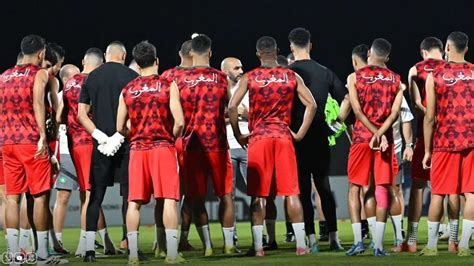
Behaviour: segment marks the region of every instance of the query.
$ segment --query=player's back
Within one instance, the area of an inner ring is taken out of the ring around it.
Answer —
[[[436,94],[436,131],[434,137],[434,151],[457,151],[469,148],[474,148],[474,64],[468,63],[447,63],[436,69],[433,73],[434,82]]]
[[[150,149],[156,147],[173,145],[174,139],[172,134],[173,126],[173,120],[170,109],[170,82],[165,78],[161,78],[157,75],[138,77],[126,85],[122,92],[123,97],[126,104],[131,125],[130,135],[131,147],[132,150],[139,150]]]
[[[388,69],[383,67],[369,65],[360,69],[355,72],[356,81],[355,82],[358,98],[362,111],[371,123],[380,128],[381,126],[391,113],[392,106],[399,89],[400,83],[400,76]],[[354,126],[353,137],[353,143],[368,143],[373,135],[370,131],[361,121],[357,119]],[[390,141],[394,138],[391,129],[386,132],[386,136]]]
[[[33,105],[33,89],[36,73],[41,69],[38,65],[27,64],[23,65],[17,65],[5,71],[2,75],[0,81],[0,95],[2,108],[1,113],[2,118],[1,135],[3,139],[4,145],[21,144],[37,144],[39,137],[39,130],[35,119]]]
[[[65,106],[68,110],[67,119],[67,133],[69,137],[68,141],[73,145],[92,144],[92,137],[86,130],[78,121],[78,102],[82,86],[88,75],[80,73],[75,75],[68,80],[64,86],[63,95],[63,101]]]
[[[415,64],[415,66],[417,73],[416,77],[414,77],[414,81],[415,81],[419,90],[423,106],[427,107],[426,106],[426,95],[425,86],[426,80],[429,74],[433,72],[437,67],[444,65],[445,62],[443,60],[433,59],[426,59]]]
[[[166,70],[159,76],[166,79],[170,82],[175,81],[183,72],[186,68],[184,68],[180,66],[176,66],[174,67]]]
[[[229,100],[226,75],[220,71],[210,67],[195,67],[184,70],[175,80],[180,91],[180,99],[184,114],[185,122],[185,127],[183,134],[184,145],[185,150],[195,150],[208,152],[221,151],[227,150],[228,147],[226,135],[225,118],[225,109]]]
[[[289,69],[280,67],[259,67],[245,74],[248,80],[249,102],[249,129],[252,135],[252,140],[256,140],[260,138],[286,138],[291,139],[291,135],[288,128],[290,124],[292,107],[294,97],[297,86],[296,73]]]

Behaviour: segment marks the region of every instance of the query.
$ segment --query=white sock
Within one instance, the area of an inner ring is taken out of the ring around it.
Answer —
[[[48,240],[49,248],[53,250],[54,248],[54,244],[53,235],[54,231],[52,230],[47,231],[48,233]],[[55,236],[54,237],[55,239]]]
[[[102,229],[98,230],[98,232],[102,241],[102,243],[104,247],[104,249],[108,248],[108,246],[106,246],[106,239],[108,232],[107,233],[107,228]]]
[[[167,258],[171,259],[175,259],[177,257],[178,253],[178,230],[174,229],[167,229],[165,230],[166,238]]]
[[[254,225],[253,227],[252,225],[252,230],[254,246],[255,251],[258,251],[263,249],[262,237],[263,235],[263,225]]]
[[[201,226],[201,232],[202,230],[204,248],[207,249],[211,249],[212,247],[210,235],[210,231],[208,223],[207,225]]]
[[[275,220],[265,220],[266,229],[268,234],[268,243],[271,243],[276,241],[275,238]]]
[[[234,227],[224,228],[224,227],[222,228],[224,237],[225,247],[230,248],[234,246],[233,235],[234,237]]]
[[[361,223],[352,223],[352,229],[354,237],[354,244],[359,244],[357,243],[362,242],[362,236]]]
[[[329,232],[329,243],[336,242],[340,242],[339,238],[338,237],[338,231],[333,231],[335,232]]]
[[[163,227],[156,227],[156,233],[157,243],[157,247],[161,250],[165,250],[166,244],[166,240],[167,238],[165,232],[165,228]]]
[[[437,248],[438,236],[438,231],[440,226],[440,222],[432,222],[428,221],[428,239],[427,248],[431,249],[433,248]]]
[[[309,246],[312,246],[317,243],[316,240],[315,234],[310,234],[309,236],[308,234]]]
[[[28,248],[30,241],[30,230],[28,229],[24,229],[20,228],[19,233],[19,241],[18,248],[21,250],[25,250]]]
[[[55,233],[56,238],[61,244],[62,242],[62,232],[60,233]]]
[[[386,225],[386,223],[377,221],[376,224],[374,242],[374,249],[378,249],[383,250],[383,242]]]
[[[391,216],[391,217],[394,230],[395,235],[395,239],[400,242],[403,241],[402,228],[402,223],[403,215],[399,214],[401,215]]]
[[[46,258],[49,256],[48,247],[48,231],[37,231],[37,234],[38,248],[36,253],[38,257],[45,259]]]
[[[188,239],[189,231],[181,231],[180,239],[180,243],[187,243],[188,241]]]
[[[302,248],[306,249],[305,234],[304,222],[299,222],[301,223],[292,223],[292,225],[296,241],[296,247],[298,248]]]
[[[372,239],[376,238],[375,237],[376,220],[376,219],[375,215],[374,217],[368,217],[367,220],[369,228],[369,231]]]
[[[19,230],[10,228],[7,228],[6,231],[7,238],[8,248],[11,253],[15,253],[19,251],[18,243],[19,237]]]
[[[80,234],[80,236],[77,249],[76,250],[76,255],[79,255],[85,253],[86,239],[86,231],[81,229]]]
[[[29,232],[29,237],[30,235],[29,240],[31,242],[29,242],[32,248],[32,250],[36,250],[38,248],[34,245],[36,245],[34,237],[35,237],[34,234],[33,228],[32,230],[30,227]]]
[[[86,231],[86,251],[95,251],[95,246],[96,232],[94,231]]]
[[[455,219],[450,219],[449,224],[449,233],[450,231],[449,240],[451,242],[458,242],[459,220]]]
[[[443,232],[446,232],[448,230],[447,227],[447,225],[443,223],[444,224],[440,224],[439,229],[438,228],[439,232],[445,233]]]
[[[411,222],[409,223],[408,234],[408,238],[407,243],[411,245],[416,243],[417,241],[418,226],[418,222]]]
[[[138,258],[138,231],[135,231],[127,233],[128,244],[129,252],[129,260],[133,258]]]
[[[469,241],[471,237],[471,236],[474,232],[474,220],[463,219],[463,223],[461,240],[459,243],[459,247],[465,249],[469,249]]]

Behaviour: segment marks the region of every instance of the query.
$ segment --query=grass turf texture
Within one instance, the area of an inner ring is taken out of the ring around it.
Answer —
[[[188,265],[364,265],[434,265],[474,265],[474,256],[468,257],[459,257],[455,254],[447,253],[447,241],[440,241],[438,246],[439,256],[435,257],[422,257],[409,253],[390,253],[389,257],[377,258],[372,256],[372,250],[367,249],[365,254],[354,257],[347,257],[344,252],[337,253],[328,251],[328,242],[320,242],[320,253],[313,255],[295,256],[295,243],[284,243],[285,226],[283,222],[277,222],[276,227],[277,239],[279,250],[266,252],[266,256],[262,258],[252,257],[245,257],[244,255],[226,256],[222,254],[223,239],[220,226],[217,222],[210,225],[214,248],[216,256],[208,258],[204,258],[201,251],[191,252],[184,252],[184,256],[188,261]],[[164,264],[163,259],[155,259],[151,250],[154,239],[154,226],[141,226],[139,240],[139,247],[150,260],[140,263],[146,265]],[[244,254],[251,246],[251,231],[249,222],[240,222],[237,227],[239,239],[239,244]],[[339,231],[339,236],[346,251],[352,245],[353,239],[350,220],[338,221]],[[65,246],[73,255],[77,246],[79,234],[79,228],[68,228],[63,231],[63,241]],[[126,265],[127,257],[123,255],[104,258],[98,258],[97,265]],[[426,218],[420,221],[418,249],[424,248],[427,238]],[[389,251],[392,245],[393,237],[393,227],[388,221],[385,239],[385,248]],[[189,236],[190,244],[197,248],[203,248],[193,224]],[[122,234],[122,227],[113,227],[108,229],[111,236],[117,247]],[[86,265],[79,259],[72,256],[67,258],[71,265]],[[0,247],[1,252],[6,250],[6,242],[1,240]],[[370,240],[365,240],[366,249]]]

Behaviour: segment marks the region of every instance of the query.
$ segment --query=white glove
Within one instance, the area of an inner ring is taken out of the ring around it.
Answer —
[[[108,156],[113,156],[120,148],[125,138],[120,133],[116,132],[112,137],[108,138],[108,139],[103,149],[103,153]]]
[[[108,138],[108,136],[100,130],[96,128],[92,133],[92,137],[97,141],[99,145],[104,144],[107,142]]]

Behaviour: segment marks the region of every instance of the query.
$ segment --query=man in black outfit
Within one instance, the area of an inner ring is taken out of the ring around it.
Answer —
[[[128,177],[129,147],[128,143],[119,144],[127,140],[116,131],[116,122],[119,97],[125,85],[138,76],[136,72],[123,65],[126,57],[126,49],[122,43],[115,41],[108,45],[105,56],[106,63],[90,73],[81,90],[78,113],[79,121],[94,138],[90,180],[91,188],[90,202],[87,207],[86,222],[86,254],[84,258],[84,262],[95,262],[95,239],[100,208],[104,198],[107,186],[113,186],[115,176],[121,183],[120,191],[123,201],[122,211],[126,213],[126,209],[128,197]],[[116,144],[112,149],[108,149],[110,143]],[[92,121],[88,115],[90,110],[92,114]]]
[[[307,86],[310,90],[317,103],[317,111],[311,127],[304,139],[300,142],[295,142],[295,147],[298,166],[300,197],[304,213],[305,229],[309,240],[309,244],[312,253],[317,252],[318,248],[315,237],[314,210],[311,199],[311,175],[315,184],[318,193],[321,199],[322,209],[325,217],[329,235],[330,249],[336,251],[342,251],[343,249],[340,244],[337,233],[337,226],[336,209],[334,197],[331,191],[329,180],[330,152],[328,137],[330,130],[325,120],[325,107],[328,95],[329,94],[340,103],[348,92],[344,85],[333,72],[310,58],[310,51],[312,47],[310,40],[311,35],[309,31],[303,28],[295,28],[289,34],[290,47],[295,60],[289,67],[301,76]],[[294,130],[299,128],[303,120],[305,108],[299,101],[293,101],[292,120],[291,128]]]

